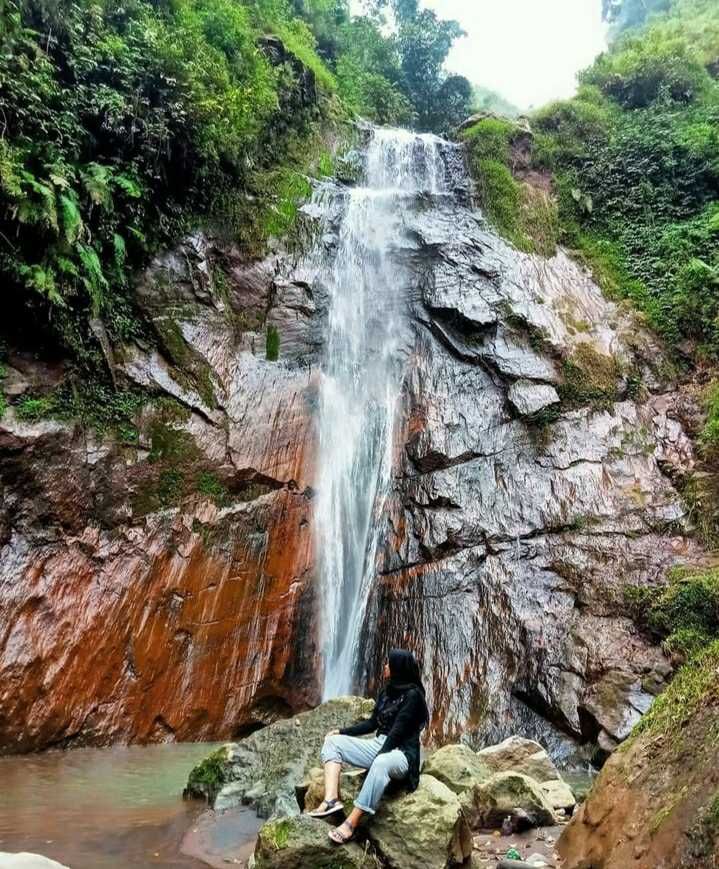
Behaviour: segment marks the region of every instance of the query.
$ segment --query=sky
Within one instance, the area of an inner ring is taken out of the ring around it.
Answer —
[[[521,109],[540,106],[552,100],[572,96],[576,86],[576,73],[587,66],[605,47],[605,29],[601,19],[601,0],[422,0],[422,5],[435,10],[440,17],[457,19],[469,35],[455,45],[448,61],[448,70],[467,76],[472,82],[498,91]]]

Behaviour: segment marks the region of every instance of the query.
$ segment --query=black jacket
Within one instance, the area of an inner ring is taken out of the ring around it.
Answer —
[[[412,792],[419,786],[420,766],[420,744],[419,735],[426,722],[426,705],[420,689],[412,687],[405,694],[403,703],[398,710],[391,726],[386,732],[386,739],[379,753],[387,753],[397,748],[407,756],[408,768],[407,784]],[[340,730],[341,735],[360,736],[377,731],[378,735],[385,732],[379,725],[377,717],[377,702],[371,717],[352,726]]]

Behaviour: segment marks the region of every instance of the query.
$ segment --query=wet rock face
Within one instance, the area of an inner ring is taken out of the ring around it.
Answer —
[[[307,324],[314,312],[307,288],[286,278],[275,260],[247,265],[238,249],[217,246],[200,234],[155,261],[139,283],[138,295],[158,336],[155,349],[130,345],[115,354],[115,378],[145,387],[151,400],[142,413],[136,443],[128,447],[54,422],[23,424],[9,412],[0,425],[0,469],[4,494],[0,520],[0,751],[24,751],[50,746],[129,740],[227,738],[318,702],[311,489],[314,448],[311,412],[316,387],[310,369],[317,343]],[[265,360],[266,322],[282,323],[283,362]]]
[[[582,743],[615,746],[648,707],[671,671],[663,655],[638,634],[624,609],[624,586],[657,582],[672,564],[702,558],[687,532],[685,509],[674,485],[692,468],[692,446],[672,412],[672,398],[661,376],[661,352],[651,337],[626,313],[604,299],[587,274],[561,252],[549,260],[516,252],[486,230],[480,216],[456,202],[443,200],[411,220],[401,254],[413,264],[414,284],[408,291],[415,332],[407,343],[408,364],[397,444],[395,481],[384,516],[386,530],[365,639],[364,676],[371,686],[390,647],[409,646],[422,658],[433,712],[429,738],[441,743],[458,737],[479,745],[518,732],[546,743],[558,757]]]

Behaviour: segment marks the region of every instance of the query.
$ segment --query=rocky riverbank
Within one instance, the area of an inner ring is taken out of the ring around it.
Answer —
[[[223,747],[191,772],[186,794],[207,798],[220,813],[247,804],[269,819],[259,832],[253,864],[257,869],[290,869],[310,866],[383,867],[390,869],[436,869],[472,863],[478,869],[495,865],[499,853],[515,851],[523,857],[541,858],[545,866],[556,866],[553,846],[560,829],[575,808],[575,797],[545,750],[536,742],[515,736],[477,752],[463,744],[451,744],[429,754],[424,760],[419,788],[411,794],[399,789],[388,794],[379,811],[350,847],[338,849],[327,840],[328,824],[302,813],[315,808],[322,800],[322,771],[317,764],[322,741],[328,729],[348,724],[369,711],[372,704],[358,698],[340,698],[311,711],[271,725],[234,744]],[[342,798],[348,808],[361,785],[362,772],[348,769],[341,777]]]

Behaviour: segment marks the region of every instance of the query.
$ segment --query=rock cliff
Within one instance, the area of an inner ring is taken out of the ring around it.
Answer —
[[[156,334],[153,341],[114,350],[114,376],[141,387],[149,401],[142,411],[135,442],[117,443],[59,422],[22,422],[9,410],[0,424],[0,471],[3,483],[0,629],[0,751],[23,751],[49,746],[128,740],[225,738],[319,700],[313,612],[312,465],[311,411],[314,387],[310,365],[318,342],[312,326],[313,299],[308,288],[285,280],[275,259],[249,266],[236,249],[197,235],[153,263],[139,283],[138,294]],[[265,360],[265,324],[282,324],[283,365]],[[38,376],[37,369],[27,365],[27,379]]]
[[[381,544],[363,643],[361,682],[371,688],[389,646],[410,645],[423,659],[433,713],[430,738],[441,743],[461,737],[477,745],[518,732],[541,739],[560,755],[585,742],[609,752],[629,731],[665,684],[672,667],[623,613],[623,586],[659,582],[670,565],[703,557],[691,538],[678,485],[693,466],[692,445],[684,433],[662,362],[661,349],[631,314],[605,299],[585,272],[560,251],[551,260],[519,253],[500,240],[473,209],[459,151],[448,146],[445,159],[458,180],[454,195],[419,196],[395,241],[393,254],[409,265],[409,285],[395,288],[406,304],[405,371],[391,493],[381,517]],[[0,522],[0,751],[104,741],[227,738],[320,701],[313,507],[318,462],[315,431],[317,368],[324,332],[326,294],[288,254],[248,263],[238,249],[197,234],[154,262],[137,284],[151,333],[131,345],[107,350],[115,378],[139,387],[152,399],[141,412],[136,440],[111,442],[61,422],[24,423],[10,409],[0,424],[0,467],[4,496]],[[337,213],[323,223],[323,244],[331,250],[341,215],[341,195],[330,200]],[[270,334],[280,336],[280,362],[272,361]],[[29,363],[24,377],[41,376]]]
[[[396,453],[395,481],[383,520],[385,529],[365,642],[365,678],[371,682],[390,646],[408,644],[419,652],[431,690],[432,736],[441,741],[462,737],[478,744],[519,731],[551,743],[555,752],[572,751],[571,742],[599,744],[605,752],[624,739],[664,685],[671,668],[660,650],[647,643],[624,613],[623,587],[659,582],[670,564],[702,558],[687,532],[686,510],[676,488],[693,466],[692,445],[682,429],[659,345],[630,312],[606,300],[586,272],[560,251],[551,259],[516,252],[491,232],[461,194],[438,199],[408,219],[400,255],[411,263],[412,285],[408,288],[413,328]]]

